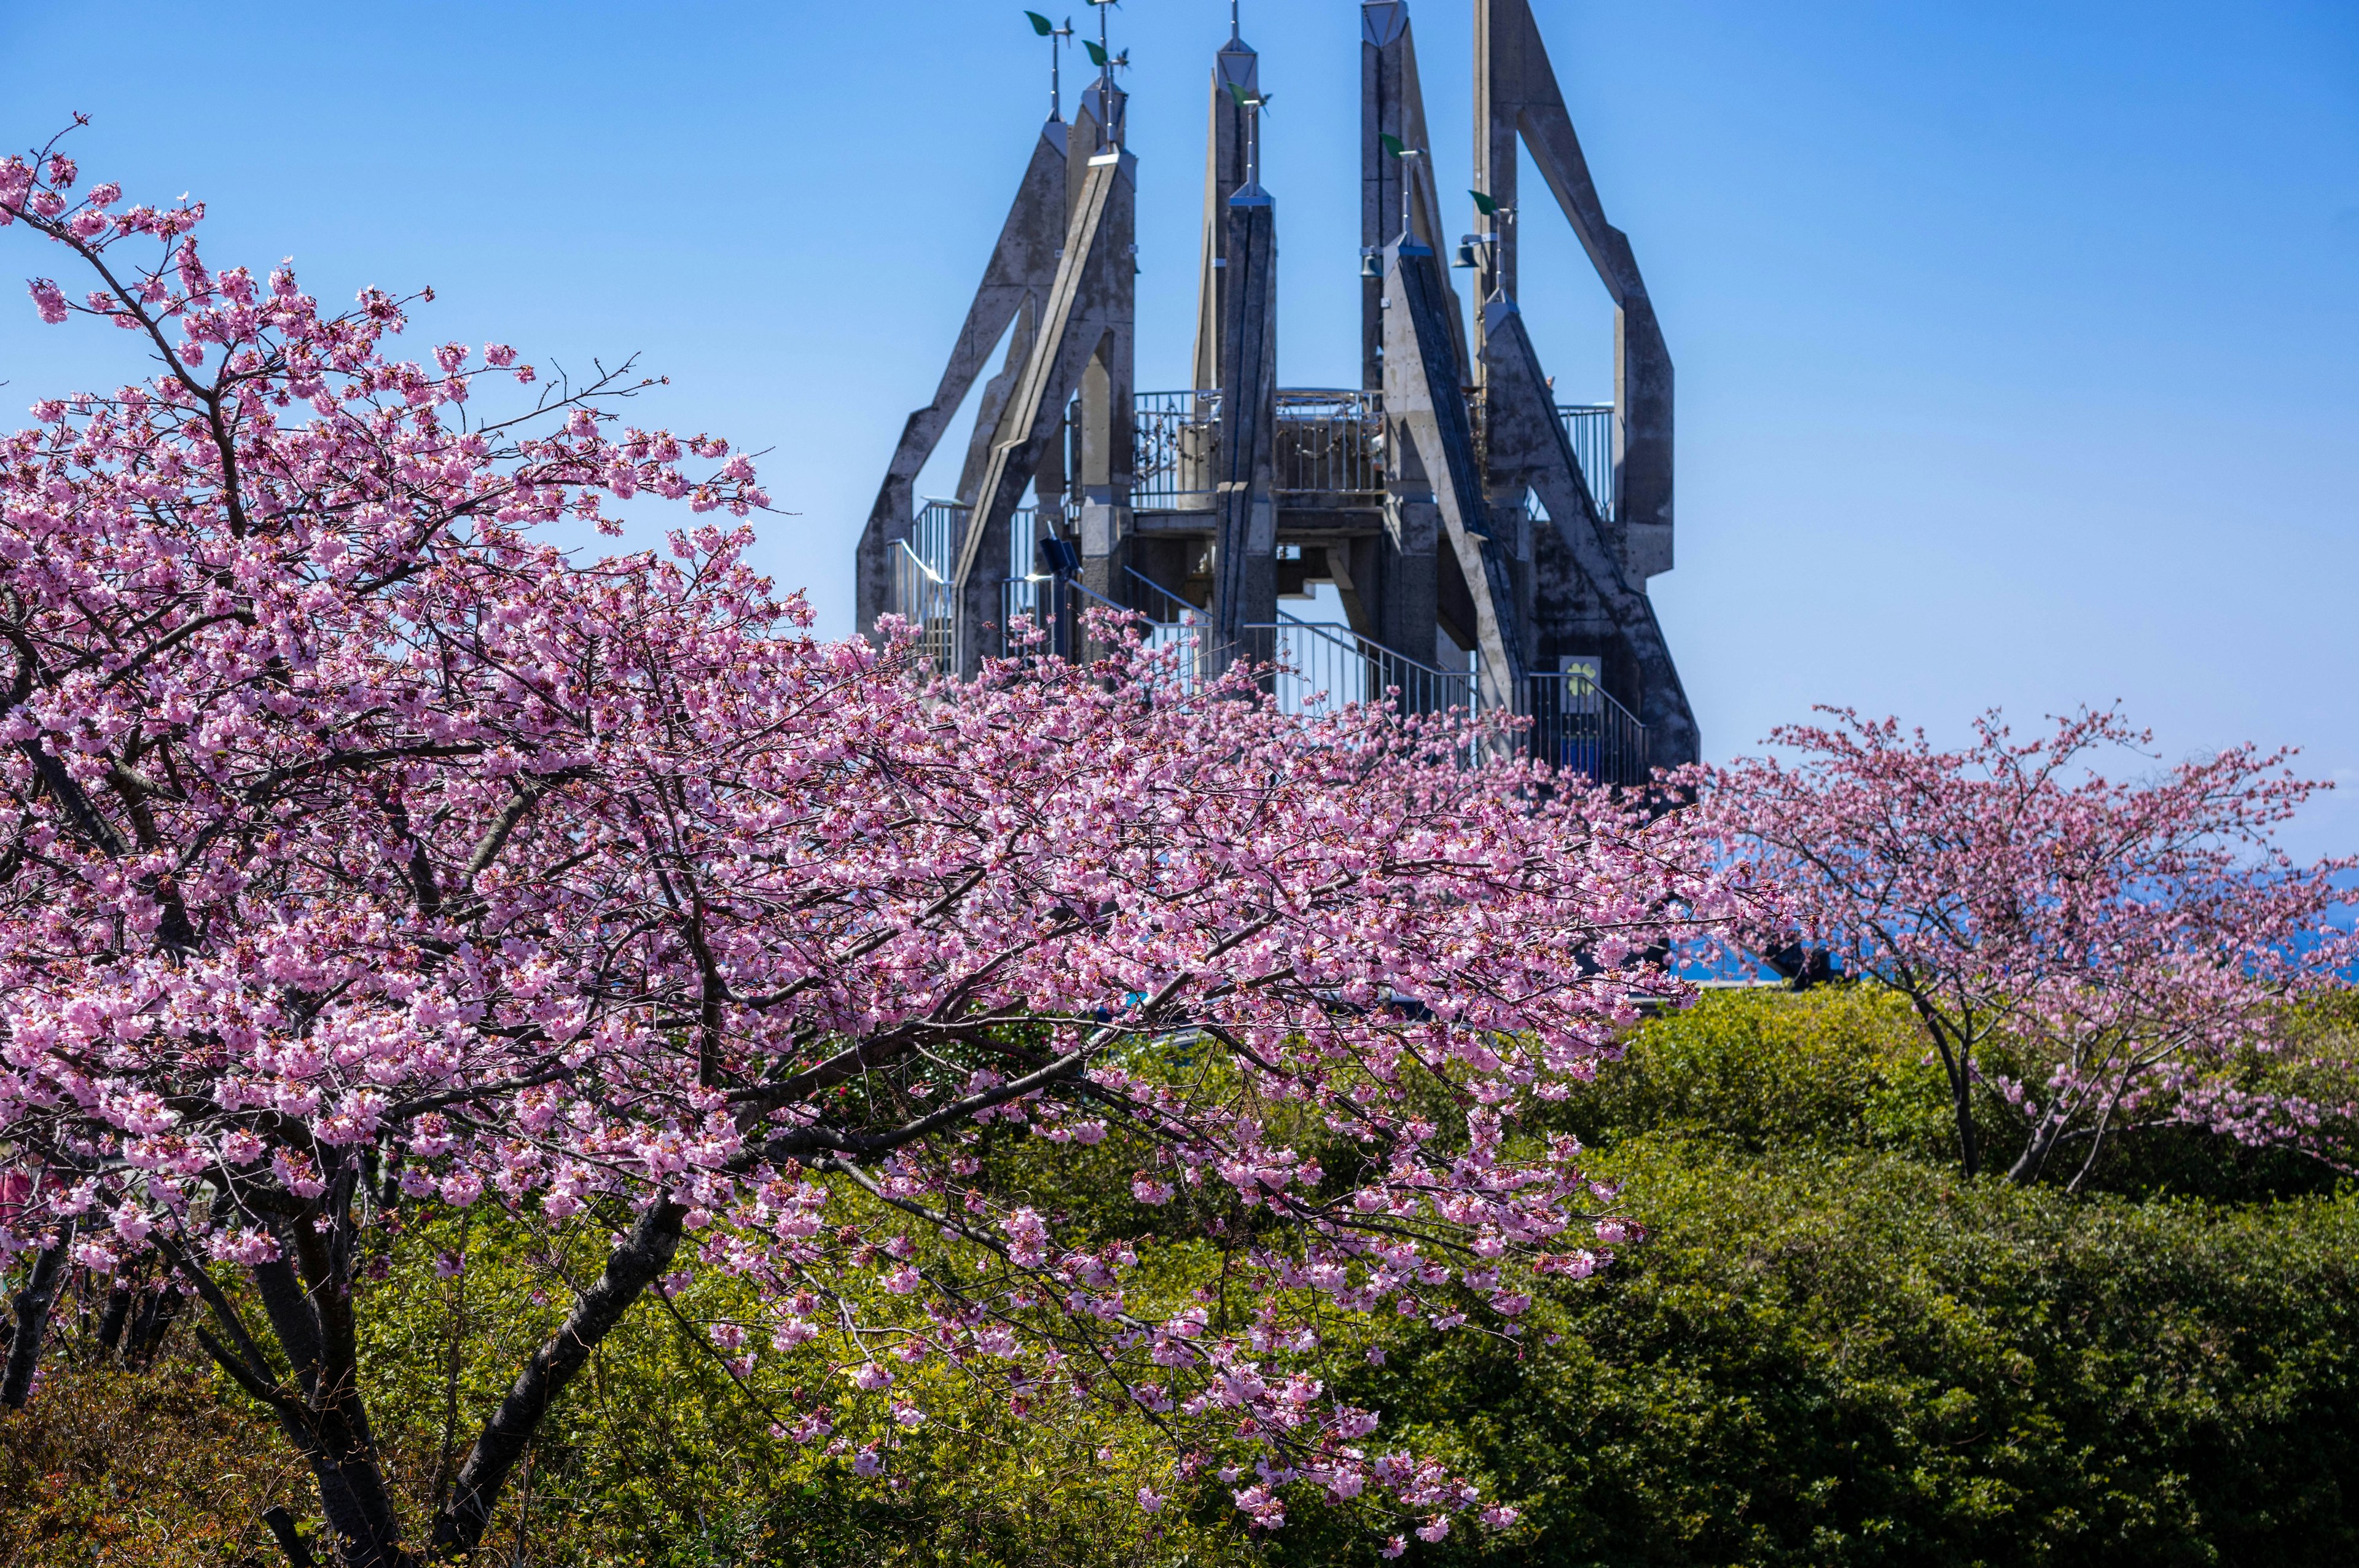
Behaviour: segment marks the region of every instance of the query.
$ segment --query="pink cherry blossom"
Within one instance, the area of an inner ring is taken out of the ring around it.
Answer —
[[[1444,1515],[1478,1498],[1438,1464],[1342,1446],[1375,1419],[1329,1400],[1310,1367],[1336,1313],[1389,1313],[1506,1335],[1536,1272],[1584,1273],[1549,1249],[1603,1217],[1572,1142],[1527,1135],[1531,1099],[1591,1076],[1646,1006],[1690,995],[1648,948],[1736,914],[1742,898],[1690,814],[1568,784],[1457,721],[1365,707],[1290,717],[1244,673],[1199,686],[1111,622],[1093,662],[996,661],[973,682],[932,680],[906,628],[872,643],[813,638],[808,608],[745,564],[765,492],[725,440],[623,426],[617,408],[655,384],[626,372],[461,398],[469,351],[399,358],[400,338],[431,297],[366,289],[340,310],[302,291],[296,266],[216,269],[201,251],[201,205],[131,209],[101,234],[82,234],[44,153],[0,162],[0,214],[73,260],[152,351],[147,381],[48,403],[0,448],[0,614],[13,648],[0,779],[14,806],[0,911],[0,1257],[53,1249],[83,1212],[158,1217],[103,1245],[173,1270],[212,1312],[222,1366],[302,1446],[350,1562],[403,1561],[400,1512],[370,1443],[354,1336],[337,1332],[365,1237],[419,1203],[607,1227],[607,1261],[481,1420],[424,1551],[474,1552],[545,1412],[634,1303],[722,1273],[748,1282],[776,1357],[729,1363],[758,1397],[849,1386],[845,1409],[769,1407],[792,1440],[857,1445],[892,1421],[893,1364],[940,1363],[999,1380],[1017,1415],[1087,1400],[1153,1415],[1177,1462],[1229,1473],[1247,1517],[1274,1527],[1293,1487]],[[1011,1186],[986,1152],[1032,1140],[1039,1159],[1123,1161],[1157,1227],[1223,1247],[1253,1313],[1231,1321],[1168,1299],[1136,1251]],[[626,497],[690,503],[665,551],[602,558],[587,547]],[[294,1395],[277,1369],[300,1352],[325,1358]]]
[[[2017,741],[1995,712],[1977,720],[1973,745],[1943,752],[1897,723],[1828,709],[1829,724],[1779,729],[1770,739],[1797,760],[1756,759],[1696,773],[1714,831],[1780,898],[1749,911],[1742,931],[1756,953],[1789,944],[1832,949],[1848,974],[1873,979],[1908,998],[1947,1075],[1962,1162],[1969,1173],[1982,1165],[1974,1106],[2001,1105],[2021,1118],[2027,1140],[2009,1175],[2029,1182],[2066,1155],[2080,1184],[2111,1138],[2136,1126],[2194,1125],[2245,1141],[2295,1147],[2350,1171],[2353,1107],[2240,1087],[2231,1073],[2239,1052],[2277,1050],[2288,1002],[2336,979],[2353,962],[2354,941],[2337,921],[2354,897],[2337,882],[2359,857],[2296,865],[2273,835],[2322,785],[2288,770],[2288,753],[2246,745],[2154,771],[2151,738],[2108,710],[2065,716],[2035,740]],[[2094,771],[2108,753],[2152,776],[2119,783]],[[1992,1064],[2002,1043],[2029,1068],[2014,1077]]]

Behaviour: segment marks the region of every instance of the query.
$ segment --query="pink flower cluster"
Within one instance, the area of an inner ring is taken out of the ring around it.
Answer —
[[[1795,943],[1833,949],[1847,973],[1876,979],[1911,999],[1949,1075],[1967,1168],[1979,1161],[1972,1107],[1982,1097],[2021,1116],[2028,1138],[2011,1174],[2034,1180],[2068,1153],[2077,1186],[2111,1137],[2137,1125],[2194,1124],[2251,1142],[2283,1142],[2351,1169],[2354,1110],[2238,1082],[2239,1058],[2278,1048],[2289,1002],[2349,973],[2354,955],[2344,879],[2359,857],[2295,864],[2274,834],[2321,785],[2288,772],[2288,754],[2240,746],[2127,782],[2105,777],[2093,765],[2110,753],[2148,769],[2153,741],[2109,710],[2062,717],[2049,734],[2017,741],[1995,713],[1978,719],[1973,745],[1945,752],[1897,724],[1832,710],[1830,724],[1780,729],[1770,739],[1798,760],[1755,759],[1698,774],[1712,830],[1777,898],[1748,908],[1738,933],[1758,952]]]
[[[398,1205],[494,1206],[555,1224],[608,1223],[669,1297],[710,1270],[756,1281],[773,1315],[713,1335],[734,1376],[759,1378],[762,1354],[823,1360],[883,1416],[901,1368],[938,1358],[995,1379],[1017,1411],[1087,1397],[1156,1413],[1186,1474],[1228,1460],[1258,1467],[1238,1507],[1274,1525],[1288,1485],[1439,1515],[1475,1506],[1473,1489],[1424,1464],[1355,1447],[1375,1418],[1335,1402],[1306,1369],[1325,1315],[1386,1311],[1516,1335],[1533,1264],[1578,1276],[1548,1245],[1599,1220],[1574,1145],[1518,1131],[1519,1108],[1591,1073],[1643,1000],[1685,994],[1641,950],[1732,901],[1694,828],[1506,763],[1467,768],[1463,734],[1372,710],[1288,718],[1244,680],[1178,691],[1136,645],[1091,667],[1006,664],[968,686],[923,681],[907,643],[828,643],[744,563],[747,532],[704,523],[674,535],[670,557],[577,557],[563,532],[641,492],[742,517],[766,505],[750,463],[718,438],[618,427],[613,406],[643,383],[541,384],[505,344],[392,357],[415,300],[364,290],[353,310],[323,311],[284,263],[263,278],[201,257],[201,206],[123,209],[112,185],[72,198],[70,163],[0,163],[0,219],[47,235],[102,284],[82,303],[37,282],[43,317],[103,316],[153,345],[150,381],[52,401],[0,446],[0,626],[10,650],[0,782],[16,809],[0,883],[0,1165],[20,1196],[0,1219],[0,1253],[54,1246],[78,1222],[91,1269],[155,1253],[194,1282],[227,1267],[342,1300],[358,1234]],[[1135,1253],[997,1185],[991,1152],[1035,1137],[1064,1159],[1121,1155],[1145,1211],[1232,1247],[1258,1304],[1235,1325],[1151,1303]],[[292,1422],[358,1431],[353,1379],[331,1367]],[[473,385],[486,369],[542,388],[527,406],[493,411]],[[819,1407],[780,1421],[801,1442],[843,1420]],[[82,1210],[129,1216],[97,1240]],[[466,1486],[497,1485],[483,1449]]]

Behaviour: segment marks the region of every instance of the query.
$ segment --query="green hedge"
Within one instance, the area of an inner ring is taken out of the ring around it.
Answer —
[[[1405,1563],[1514,1564],[2339,1564],[2359,1562],[2359,1195],[2307,1163],[2180,1137],[2125,1144],[2084,1197],[1957,1176],[1941,1083],[1904,1007],[1866,989],[1833,987],[1806,994],[1727,993],[1640,1030],[1626,1058],[1556,1110],[1647,1228],[1606,1273],[1544,1297],[1519,1344],[1464,1329],[1439,1336],[1385,1318],[1338,1336],[1329,1379],[1345,1397],[1386,1411],[1384,1440],[1438,1452],[1524,1516],[1501,1535],[1463,1525]],[[555,1416],[494,1537],[500,1560],[543,1564],[1249,1564],[1308,1568],[1377,1562],[1364,1523],[1306,1504],[1275,1540],[1248,1540],[1213,1489],[1148,1521],[1124,1500],[1151,1455],[1136,1433],[1080,1411],[1043,1426],[945,1387],[893,1467],[905,1489],[854,1480],[844,1465],[775,1441],[697,1341],[652,1303],[637,1310]],[[301,1488],[264,1422],[182,1354],[147,1378],[75,1365],[72,1323],[50,1385],[27,1416],[0,1421],[0,1567],[234,1561],[259,1505]],[[440,1462],[442,1374],[460,1282],[437,1277],[432,1259],[458,1238],[421,1215],[361,1304],[373,1348],[407,1346],[373,1395],[403,1489],[422,1499]],[[550,1308],[487,1314],[498,1273],[545,1271],[544,1238],[478,1226],[471,1236],[460,1361],[462,1440]],[[1139,1211],[1109,1199],[1130,1156],[1110,1144],[1079,1162],[1014,1142],[997,1153],[1047,1206],[1136,1225]],[[1149,1249],[1167,1287],[1210,1268],[1211,1252],[1179,1238]],[[2343,1005],[2318,1011],[2305,1028],[2349,1029]]]
[[[1746,1156],[1693,1141],[1627,1141],[1602,1164],[1625,1180],[1653,1233],[1604,1279],[1571,1292],[1534,1325],[1562,1336],[1519,1364],[1508,1345],[1463,1334],[1406,1343],[1346,1385],[1420,1444],[1451,1452],[1527,1513],[1509,1540],[1453,1535],[1433,1561],[1585,1564],[2346,1563],[2359,1560],[2359,1204],[2312,1198],[2227,1210],[2188,1202],[2083,1198],[1973,1183],[1891,1154],[1807,1151]],[[1287,1544],[1288,1563],[1358,1561],[1354,1542],[1320,1536]]]

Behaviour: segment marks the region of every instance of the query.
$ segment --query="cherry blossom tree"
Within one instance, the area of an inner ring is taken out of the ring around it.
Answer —
[[[1963,1165],[1973,1174],[1984,1163],[1974,1117],[1978,1098],[1994,1098],[2020,1117],[2026,1141],[2007,1173],[2019,1183],[2040,1179],[2069,1151],[2077,1188],[2111,1137],[2136,1126],[2191,1125],[2250,1142],[2285,1144],[2341,1162],[2351,1108],[2252,1087],[2234,1070],[2243,1059],[2282,1047],[2288,1002],[2347,974],[2353,948],[2337,918],[2354,897],[2335,883],[2359,859],[2296,865],[2274,834],[2321,785],[2287,770],[2289,753],[2241,746],[2129,783],[2094,771],[2108,754],[2150,766],[2151,738],[2109,710],[2060,718],[2047,734],[2018,741],[1995,712],[1978,719],[1972,746],[1945,752],[1893,721],[1825,708],[1830,723],[1778,729],[1770,742],[1799,754],[1792,764],[1756,758],[1702,773],[1712,831],[1780,892],[1777,906],[1749,913],[1738,927],[1756,953],[1800,943],[1833,950],[1846,972],[1892,987],[1912,1001],[1947,1074]]]
[[[1592,1072],[1642,1000],[1683,994],[1647,953],[1732,900],[1688,815],[1655,816],[1507,762],[1470,768],[1463,730],[1371,708],[1290,719],[1237,677],[1200,689],[1131,641],[1092,665],[1002,662],[972,684],[921,680],[906,638],[831,643],[745,565],[743,517],[766,504],[749,463],[721,441],[620,427],[628,380],[541,381],[502,345],[394,357],[415,301],[365,290],[353,311],[324,310],[284,265],[262,279],[200,259],[197,207],[129,207],[111,183],[86,189],[55,146],[0,167],[0,217],[52,240],[94,287],[30,286],[44,319],[102,317],[149,346],[156,373],[110,394],[50,400],[0,450],[0,632],[13,656],[0,781],[13,816],[0,848],[0,1174],[15,1181],[0,1238],[17,1268],[166,1269],[202,1306],[202,1346],[304,1455],[343,1561],[374,1568],[473,1551],[545,1414],[643,1295],[669,1303],[706,1272],[753,1285],[758,1316],[707,1325],[715,1353],[787,1439],[841,1446],[862,1476],[889,1465],[895,1433],[924,1422],[915,1375],[951,1370],[1021,1410],[1102,1400],[1161,1433],[1169,1470],[1137,1494],[1152,1511],[1180,1480],[1218,1473],[1256,1527],[1319,1497],[1439,1541],[1458,1513],[1513,1519],[1435,1465],[1368,1445],[1378,1418],[1333,1400],[1312,1369],[1326,1324],[1379,1310],[1513,1336],[1538,1277],[1586,1275],[1622,1229],[1571,1140],[1529,1131],[1525,1113]],[[404,1206],[496,1209],[603,1253],[481,1425],[435,1518],[405,1521],[360,1390],[369,1258]],[[1131,1164],[1127,1199],[1150,1223],[1224,1247],[1245,1308],[1158,1296],[1130,1245],[1032,1203],[999,1157],[1010,1145]],[[561,542],[642,492],[706,514],[658,553],[589,559]],[[501,380],[538,387],[528,406],[484,413]]]

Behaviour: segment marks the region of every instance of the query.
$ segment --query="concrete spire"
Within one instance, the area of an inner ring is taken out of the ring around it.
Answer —
[[[1215,56],[1209,86],[1207,147],[1199,280],[1199,302],[1192,360],[1192,388],[1209,390],[1223,385],[1221,356],[1227,240],[1226,206],[1229,197],[1252,179],[1248,164],[1247,110],[1236,95],[1251,100],[1260,96],[1257,53],[1239,35],[1236,5],[1233,5],[1233,36]]]

